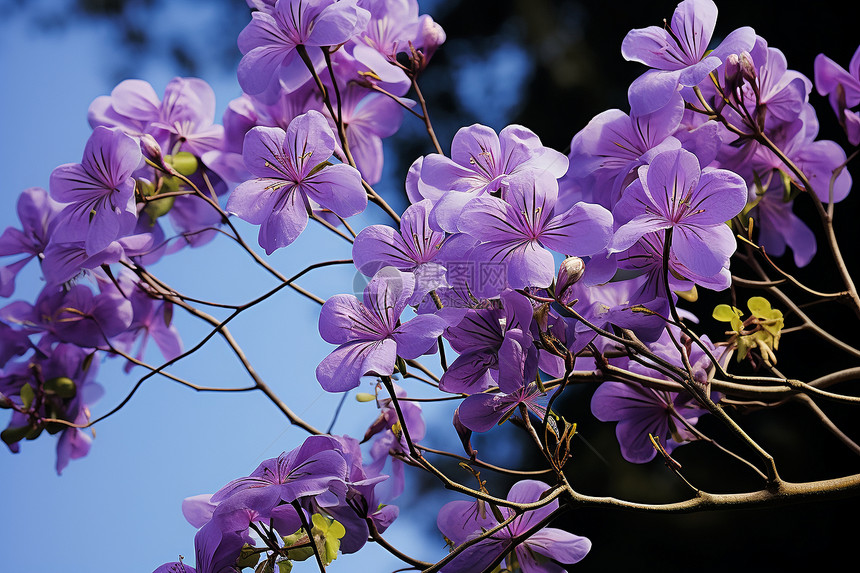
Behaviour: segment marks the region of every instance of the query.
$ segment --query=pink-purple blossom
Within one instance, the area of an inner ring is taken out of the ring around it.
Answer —
[[[445,573],[470,573],[487,570],[489,566],[499,561],[512,550],[523,573],[562,573],[566,570],[560,564],[568,565],[581,561],[592,547],[589,539],[558,529],[544,526],[532,531],[557,510],[559,505],[558,500],[553,500],[540,508],[522,513],[497,532],[471,545],[440,570]],[[437,518],[437,525],[444,536],[455,546],[459,545],[478,536],[499,525],[498,517],[481,501],[452,501],[441,509]],[[550,489],[547,484],[534,480],[522,480],[512,486],[506,500],[516,503],[533,503],[539,501],[544,493]],[[512,510],[506,507],[498,507],[499,514],[504,519],[512,516]]]
[[[335,138],[323,115],[315,111],[310,111],[291,121],[287,131],[274,127],[256,127],[250,130],[245,137],[243,154],[246,166],[255,179],[244,182],[235,189],[228,200],[226,210],[253,224],[261,226],[258,237],[259,243],[269,254],[292,243],[306,227],[313,201],[342,217],[353,216],[363,211],[367,204],[367,196],[362,186],[360,172],[348,165],[327,163],[335,149]]]
[[[755,32],[749,27],[739,28],[726,36],[719,45],[711,50],[709,48],[716,25],[717,7],[712,0],[684,0],[677,7],[667,28],[654,26],[630,31],[622,42],[622,55],[628,60],[640,62],[652,68],[633,82],[628,91],[628,95],[633,115],[643,115],[656,111],[668,103],[672,96],[681,86],[692,87],[700,83],[725,60],[728,55],[751,50],[755,39]]]
[[[319,323],[320,334],[325,341],[339,346],[320,363],[316,370],[317,379],[324,389],[331,392],[343,392],[358,386],[362,375],[389,376],[393,374],[397,357],[413,359],[436,350],[437,337],[441,335],[445,325],[444,320],[434,315],[420,315],[401,323],[400,318],[414,292],[415,278],[409,273],[403,273],[392,267],[386,267],[378,272],[370,281],[364,291],[363,302],[352,295],[336,295],[327,300],[321,311]]]

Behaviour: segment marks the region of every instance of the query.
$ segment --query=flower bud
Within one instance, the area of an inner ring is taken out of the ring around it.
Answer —
[[[573,256],[567,258],[561,263],[556,281],[555,290],[556,299],[563,304],[568,304],[572,298],[570,291],[571,287],[581,279],[585,271],[585,264],[581,258]]]
[[[725,64],[725,92],[728,94],[733,94],[739,89],[743,82],[743,77],[740,68],[740,60],[738,54],[731,54],[727,56]]]
[[[739,63],[742,76],[748,82],[755,88],[757,84],[757,73],[753,62],[751,56],[748,52],[744,51],[739,54]]]
[[[151,160],[159,166],[163,164],[163,155],[161,147],[151,134],[146,133],[142,135],[140,139],[141,149],[145,157]]]
[[[459,416],[459,406],[455,411],[453,417],[453,425],[460,439],[466,454],[473,460],[476,456],[477,452],[472,447],[470,440],[472,431],[463,425]]]
[[[433,20],[431,16],[424,14],[420,18],[416,40],[414,44],[415,48],[420,49],[423,55],[421,59],[421,68],[425,67],[438,47],[444,43],[446,39],[446,34],[441,26]]]

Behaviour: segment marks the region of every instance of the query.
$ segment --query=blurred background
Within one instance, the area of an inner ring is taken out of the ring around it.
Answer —
[[[181,554],[193,563],[193,528],[184,521],[179,508],[183,497],[212,492],[284,450],[292,449],[304,438],[259,394],[198,394],[165,380],[148,380],[122,411],[100,424],[89,456],[71,463],[60,478],[54,472],[54,441],[46,436],[23,444],[19,456],[0,452],[0,483],[4,490],[0,529],[0,570],[9,571],[62,570],[69,573],[121,570],[146,573]],[[17,194],[29,186],[47,187],[49,174],[59,163],[78,162],[90,131],[85,115],[91,101],[127,77],[148,80],[159,94],[174,75],[203,77],[217,91],[218,116],[238,94],[236,36],[250,19],[243,0],[0,0],[0,173],[0,229],[18,224],[14,209]],[[530,127],[548,145],[567,153],[572,136],[595,115],[611,107],[627,111],[626,89],[644,68],[620,57],[620,42],[630,29],[658,25],[670,17],[677,2],[622,2],[555,0],[425,0],[419,5],[443,26],[448,36],[421,81],[438,137],[447,151],[456,129],[477,122],[499,129],[514,122]],[[829,569],[854,557],[858,500],[844,499],[755,511],[659,516],[613,510],[577,509],[555,524],[594,541],[592,552],[573,571],[606,571],[632,567],[676,571]],[[327,429],[340,398],[321,391],[312,370],[332,348],[316,337],[317,305],[285,290],[231,325],[231,329],[265,380],[312,424]],[[837,9],[829,1],[801,6],[765,0],[757,2],[719,1],[718,37],[747,24],[785,53],[790,67],[812,78],[814,57],[821,52],[846,67],[859,42],[860,5]],[[612,425],[598,422],[589,414],[590,387],[570,389],[559,409],[580,427],[569,479],[580,492],[656,502],[683,498],[684,485],[658,461],[635,467],[621,460]],[[741,423],[775,455],[783,478],[793,482],[860,472],[860,459],[820,426],[806,409],[792,405],[743,415]],[[160,261],[153,271],[181,291],[216,300],[243,303],[274,286],[266,274],[251,267],[227,240]],[[434,561],[446,553],[434,522],[439,506],[456,497],[415,473],[407,475],[413,488],[397,500],[402,515],[385,537],[414,557]],[[728,492],[756,486],[748,470],[703,444],[690,444],[675,451],[686,478],[708,492]],[[408,116],[400,133],[387,141],[384,179],[376,187],[398,210],[406,207],[402,181],[413,159],[433,151],[419,122]],[[805,380],[858,363],[799,333],[782,339],[778,356],[782,372]],[[173,372],[198,383],[226,387],[246,385],[246,378],[226,346],[212,341],[199,354],[177,365]],[[275,254],[271,262],[287,275],[301,269],[323,252],[331,259],[350,257],[347,243],[311,226],[294,247]],[[472,441],[482,456],[513,468],[532,464],[517,432],[507,425]],[[856,192],[837,207],[837,232],[850,268],[860,274],[860,227],[854,222],[860,201]],[[116,360],[106,362],[97,376],[107,393],[93,409],[97,416],[121,401],[142,371],[125,376]],[[809,314],[832,332],[858,345],[857,322],[838,305],[810,306]],[[315,272],[300,284],[324,297],[351,290],[354,271],[337,267]],[[392,571],[400,564],[371,545],[357,555],[338,558],[331,571]],[[350,395],[333,431],[360,437],[377,414],[372,403],[357,404]],[[425,407],[429,446],[458,447],[450,426],[451,404]],[[822,291],[840,288],[822,244],[819,256],[797,277]],[[813,93],[823,138],[846,144],[825,99]],[[857,410],[821,405],[848,435],[860,436]],[[725,295],[702,294],[702,329],[718,341],[722,327],[708,316]],[[206,335],[206,328],[176,314],[187,347]],[[21,278],[15,297],[32,301],[41,287],[35,272]],[[810,202],[799,199],[794,210],[817,232],[820,228]],[[700,421],[705,432],[737,448],[711,419]],[[504,496],[511,482],[488,474],[493,492]],[[372,208],[354,226],[385,222]],[[252,244],[257,230],[239,224]],[[295,570],[315,570],[310,562]],[[737,293],[741,302],[754,293]]]

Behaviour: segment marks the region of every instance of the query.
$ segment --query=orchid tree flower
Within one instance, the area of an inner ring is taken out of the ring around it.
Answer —
[[[680,88],[697,86],[724,62],[728,55],[752,50],[755,40],[755,31],[749,27],[742,27],[730,33],[718,46],[709,50],[717,19],[717,5],[711,0],[685,0],[678,5],[668,26],[664,28],[655,26],[630,31],[622,42],[622,55],[629,61],[637,61],[654,69],[646,72],[631,84],[628,93],[632,114],[639,115],[651,113],[665,106]]]
[[[424,200],[407,208],[401,218],[399,231],[387,225],[371,225],[359,232],[355,239],[352,252],[355,265],[364,275],[371,276],[385,266],[392,266],[400,270],[413,273],[415,277],[415,289],[410,304],[419,304],[427,293],[436,288],[445,285],[445,268],[440,262],[438,255],[446,237],[444,233],[433,229],[429,224],[429,215],[432,205],[429,200]]]
[[[316,47],[340,45],[365,29],[371,13],[358,5],[358,0],[278,0],[271,11],[252,11],[252,20],[239,35],[238,46],[243,55],[238,67],[238,79],[243,92],[252,95],[262,94],[270,89],[272,83],[279,81],[289,91],[299,88],[312,77],[297,50],[298,46]],[[308,52],[315,68],[324,64],[322,54],[318,49]]]
[[[18,198],[17,211],[22,228],[8,227],[0,237],[0,256],[24,255],[16,261],[0,269],[0,297],[10,297],[15,289],[15,279],[19,271],[31,260],[43,254],[48,244],[56,222],[56,218],[63,206],[53,200],[44,189],[35,187],[24,190]]]
[[[436,350],[437,338],[441,335],[446,324],[442,318],[431,314],[419,315],[402,324],[400,318],[413,294],[415,286],[414,275],[387,266],[375,275],[364,290],[363,302],[352,295],[336,295],[327,300],[321,311],[319,325],[320,334],[325,341],[339,346],[320,363],[316,370],[317,379],[325,390],[332,392],[343,392],[359,386],[362,375],[389,376],[393,374],[397,357],[413,359]]]
[[[521,404],[542,420],[546,413],[544,394],[537,386],[539,352],[530,334],[517,329],[513,329],[507,332],[499,353],[499,372],[498,381],[499,391],[495,393],[478,393],[467,397],[458,408],[460,421],[467,428],[476,432],[486,432],[496,425],[502,423],[515,413]]]
[[[731,230],[725,223],[740,213],[747,203],[747,185],[741,177],[727,170],[710,168],[700,169],[697,157],[683,148],[658,154],[649,165],[640,167],[638,179],[629,186],[613,213],[620,224],[610,244],[611,252],[625,251],[646,234],[666,229],[673,229],[671,252],[681,264],[697,275],[709,277],[721,272],[736,249],[736,241]]]
[[[544,527],[528,534],[544,520],[550,517],[560,504],[557,499],[540,508],[517,516],[506,526],[495,533],[471,545],[441,569],[442,573],[469,573],[488,570],[490,565],[512,552],[523,573],[562,573],[567,570],[559,564],[569,565],[581,561],[591,549],[590,540],[557,528]],[[499,525],[498,517],[507,519],[514,513],[509,507],[498,507],[499,517],[487,509],[483,502],[453,501],[442,507],[437,518],[437,526],[445,537],[456,546],[482,535],[487,531]],[[507,496],[508,501],[516,503],[535,503],[550,489],[547,484],[534,480],[522,480],[512,486]],[[520,536],[528,536],[521,542],[516,542]]]
[[[849,67],[847,71],[822,53],[815,58],[814,68],[815,86],[820,95],[829,97],[830,103],[851,144],[857,146],[860,142],[860,113],[849,111],[860,103],[860,45],[849,62]]]
[[[226,210],[255,225],[261,225],[258,238],[260,246],[269,254],[292,243],[306,227],[312,209],[311,200],[342,217],[353,216],[363,211],[367,204],[367,196],[362,186],[360,173],[348,164],[328,164],[335,147],[335,138],[324,116],[316,111],[310,111],[291,121],[287,130],[274,127],[255,127],[246,134],[243,155],[248,171],[257,178],[244,182],[233,191],[226,205]]]
[[[530,286],[545,288],[550,286],[556,274],[556,265],[551,250],[565,255],[586,256],[600,252],[609,242],[612,225],[612,216],[606,209],[598,205],[580,202],[565,211],[555,211],[558,195],[557,181],[550,176],[529,174],[510,179],[507,189],[503,193],[505,200],[487,195],[473,199],[466,207],[459,219],[458,228],[481,242],[472,253],[476,261],[489,261],[506,265],[508,285],[512,288],[522,288]]]
[[[142,161],[142,154],[138,142],[118,129],[110,129],[100,126],[95,128],[86,145],[81,164],[63,164],[52,172],[50,180],[51,197],[61,203],[67,204],[58,216],[65,223],[57,225],[52,240],[60,242],[83,240],[87,255],[92,256],[106,248],[113,242],[134,230],[137,220],[137,213],[135,201],[135,182],[132,175]]]
[[[458,219],[465,205],[474,198],[497,191],[513,176],[527,172],[545,174],[555,179],[561,177],[568,169],[568,158],[554,149],[543,146],[538,136],[528,129],[519,125],[506,126],[498,135],[491,128],[478,124],[460,129],[454,136],[451,146],[451,158],[438,154],[427,155],[423,160],[418,181],[418,192],[435,203],[430,223],[447,232],[456,232]]]

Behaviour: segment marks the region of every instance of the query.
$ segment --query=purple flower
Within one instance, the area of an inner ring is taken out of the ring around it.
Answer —
[[[200,494],[198,495],[189,497],[184,499],[182,503],[182,511],[183,515],[190,524],[198,529],[211,519],[214,511],[218,504],[211,502],[212,494]]]
[[[474,394],[465,399],[459,407],[459,419],[464,426],[475,432],[486,432],[494,426],[503,422],[516,411],[521,403],[542,420],[546,413],[546,409],[541,398],[544,394],[538,389],[535,379],[538,375],[538,363],[539,353],[530,335],[518,329],[512,329],[507,332],[499,352],[499,373],[498,380],[499,392]]]
[[[182,343],[176,327],[171,324],[173,311],[172,303],[159,299],[129,273],[123,272],[118,278],[118,284],[126,298],[132,303],[133,319],[126,331],[119,335],[116,342],[117,346],[124,348],[126,353],[130,353],[132,348],[138,340],[135,358],[142,361],[149,338],[155,342],[165,360],[170,360],[182,353]],[[129,372],[135,364],[129,361],[124,368],[125,372]]]
[[[391,397],[376,400],[381,412],[366,431],[362,442],[373,439],[370,451],[371,460],[366,469],[370,475],[390,474],[391,479],[379,485],[378,496],[383,501],[392,500],[402,493],[405,485],[404,462],[393,454],[409,455],[409,448],[402,426],[406,427],[414,444],[425,438],[426,428],[420,404],[406,400],[398,401],[403,417],[401,421]],[[397,385],[393,384],[396,396],[400,399],[407,397],[407,392]]]
[[[23,355],[32,346],[29,338],[29,333],[26,331],[14,329],[4,322],[0,322],[0,369],[4,368],[7,362],[15,356]]]
[[[81,241],[61,242],[55,239],[49,243],[44,252],[42,271],[48,286],[58,286],[72,279],[84,271],[89,271],[101,266],[115,263],[126,257],[136,256],[149,253],[155,240],[155,235],[148,230],[143,233],[126,236],[112,242],[100,251],[92,255],[87,254],[85,242]]]
[[[357,170],[346,164],[327,164],[335,148],[334,136],[323,115],[314,110],[293,119],[286,132],[279,128],[255,127],[246,134],[243,154],[248,170],[258,178],[241,184],[232,193],[226,205],[228,211],[251,223],[260,225],[259,243],[269,255],[277,249],[291,244],[307,226],[311,200],[345,218],[360,213],[367,205],[367,196],[361,185],[361,176]]]
[[[707,410],[700,406],[690,394],[651,389],[635,383],[610,382],[602,383],[592,397],[591,408],[593,414],[601,421],[617,421],[616,434],[624,458],[633,463],[645,463],[656,457],[656,452],[649,438],[649,434],[659,439],[662,446],[670,453],[679,445],[695,439],[697,435],[690,429]],[[680,368],[684,368],[684,364],[670,336],[678,340],[681,334],[678,328],[670,326],[657,341],[648,346],[653,352]],[[694,380],[701,385],[709,380],[713,366],[709,357],[698,344],[691,344],[686,349]],[[630,361],[629,367],[631,371],[656,378],[667,379],[661,372],[638,363]],[[717,359],[721,361],[720,354],[707,337],[703,335],[702,342]],[[714,391],[711,400],[720,401],[720,395]]]
[[[223,487],[210,498],[211,503],[218,504],[234,496],[241,495],[243,507],[253,510],[264,516],[268,516],[273,509],[283,502],[290,504],[300,498],[322,495],[342,494],[346,492],[347,464],[341,451],[332,450],[327,436],[309,436],[301,446],[289,452],[265,461],[247,477],[234,480]]]
[[[401,217],[399,232],[387,225],[375,225],[369,226],[360,231],[355,239],[352,252],[355,265],[364,275],[371,276],[385,266],[392,266],[402,271],[412,272],[415,277],[415,289],[410,304],[418,304],[429,291],[445,284],[445,269],[437,260],[437,255],[445,239],[445,234],[431,228],[428,221],[431,203],[428,199],[408,207]]]
[[[782,256],[788,246],[792,250],[794,263],[799,267],[807,266],[817,251],[815,235],[803,221],[792,212],[793,201],[785,202],[784,197],[784,191],[781,185],[772,185],[761,196],[751,213],[755,220],[755,224],[759,231],[758,241],[761,246],[765,248],[769,256]]]
[[[494,308],[468,309],[457,324],[445,329],[444,337],[448,340],[452,348],[459,355],[442,376],[439,388],[445,392],[473,394],[479,393],[494,386],[500,360],[499,354],[508,332],[517,329],[521,332],[529,332],[533,318],[533,307],[527,298],[512,290],[506,290],[500,294],[500,307]]]
[[[214,124],[216,103],[214,90],[203,79],[176,77],[167,84],[161,105],[158,120],[152,123],[152,127],[164,129],[170,136],[167,147],[173,154],[177,151],[187,151],[198,157],[202,157],[208,151],[218,150],[223,146],[224,132],[223,126]]]
[[[25,255],[21,259],[0,269],[0,296],[9,298],[14,292],[16,275],[30,260],[43,254],[52,233],[56,217],[63,206],[52,200],[44,189],[34,187],[24,190],[18,198],[17,211],[22,229],[8,227],[0,237],[0,256]]]
[[[421,195],[433,201],[434,207],[431,223],[448,232],[456,232],[458,219],[463,208],[472,198],[499,190],[510,176],[526,172],[544,173],[556,179],[560,177],[568,170],[568,159],[555,150],[543,146],[536,134],[524,127],[517,125],[506,126],[498,135],[489,127],[476,124],[460,129],[453,138],[450,159],[440,154],[432,154],[425,157],[421,168],[418,188]]]
[[[698,417],[706,411],[698,406],[689,395],[648,388],[635,383],[609,382],[602,383],[594,393],[591,404],[591,410],[595,417],[604,422],[617,422],[616,435],[624,459],[633,463],[645,463],[656,457],[656,451],[649,438],[649,434],[660,440],[660,444],[670,453],[679,445],[696,437],[685,425],[696,425]]]
[[[459,219],[458,228],[481,242],[471,256],[476,260],[506,265],[507,281],[510,288],[549,287],[555,277],[556,265],[550,249],[563,254],[580,256],[591,255],[601,251],[608,242],[611,234],[612,218],[609,212],[601,206],[581,202],[564,212],[555,212],[558,190],[556,180],[545,175],[536,177],[522,176],[510,179],[503,195],[505,200],[490,196],[477,197],[467,204]]]
[[[666,105],[680,86],[696,86],[721,64],[729,54],[735,54],[752,49],[755,39],[755,32],[747,26],[731,32],[714,50],[708,50],[716,24],[717,8],[712,0],[686,0],[678,4],[668,28],[654,26],[630,31],[622,42],[622,53],[626,60],[640,62],[654,69],[647,72],[634,81],[627,92],[633,115],[643,115],[655,111]]]
[[[307,438],[301,446],[274,459],[266,460],[248,477],[234,480],[213,495],[204,495],[187,498],[183,503],[183,512],[190,523],[200,529],[195,539],[198,570],[221,573],[234,564],[244,543],[254,544],[248,533],[250,523],[259,522],[272,526],[281,536],[295,533],[302,525],[295,503],[309,521],[312,514],[323,513],[339,521],[347,530],[341,541],[341,550],[345,553],[357,552],[367,541],[369,534],[368,523],[373,522],[379,532],[384,531],[397,516],[397,507],[381,505],[374,488],[389,477],[375,474],[363,465],[359,441],[347,436],[318,435]]]
[[[414,291],[415,278],[389,266],[378,272],[365,288],[363,302],[351,295],[334,295],[322,307],[319,323],[320,334],[325,341],[339,346],[320,363],[316,370],[317,379],[325,390],[332,392],[344,392],[359,385],[361,376],[368,374],[387,376],[393,375],[396,358],[413,359],[426,353],[435,351],[437,338],[442,332],[446,322],[434,315],[421,315],[401,324],[399,319]]]
[[[638,271],[644,274],[645,281],[631,298],[644,302],[656,298],[664,299],[669,296],[665,289],[663,256],[665,239],[665,230],[644,234],[637,242],[623,253],[618,255],[618,268]],[[729,259],[724,259],[724,266],[715,274],[704,276],[696,273],[680,262],[674,252],[670,250],[668,267],[670,272],[668,279],[670,290],[674,292],[690,290],[695,284],[718,292],[731,286],[731,274],[728,267]],[[659,309],[648,306],[656,311]]]
[[[51,196],[57,201],[68,204],[59,215],[65,222],[57,226],[53,240],[64,242],[84,240],[87,255],[94,255],[134,229],[137,219],[134,194],[135,182],[131,176],[141,163],[142,157],[139,144],[132,138],[120,131],[96,126],[86,145],[81,164],[62,164],[52,172],[50,180]]]
[[[182,562],[170,562],[162,565],[155,569],[152,573],[197,573],[195,568],[185,564]]]
[[[253,540],[248,533],[250,523],[268,517],[260,515],[255,511],[236,503],[222,504],[213,514],[212,518],[200,528],[195,536],[195,556],[197,573],[223,573],[235,570],[233,566],[240,555],[241,549],[246,543],[253,544]]]
[[[382,139],[394,135],[400,127],[402,120],[402,108],[397,102],[385,95],[368,90],[356,84],[349,84],[342,90],[341,117],[346,126],[346,133],[350,151],[361,174],[370,185],[375,185],[381,178],[384,158]],[[330,118],[330,125],[336,125],[334,118]]]
[[[783,125],[769,134],[770,138],[797,167],[804,173],[817,197],[825,203],[842,201],[851,190],[852,180],[850,172],[844,168],[834,180],[834,172],[846,163],[846,154],[842,147],[833,141],[825,140],[817,140],[819,125],[814,109],[810,104],[805,104],[801,113],[793,123]],[[747,162],[749,169],[758,176],[764,186],[772,180],[778,188],[780,179],[776,177],[779,172],[793,174],[789,168],[772,151],[757,142],[752,147],[754,152]]]
[[[849,142],[853,145],[860,145],[860,115],[856,112],[852,112],[848,109],[857,106],[860,101],[860,45],[850,60],[848,72],[823,54],[819,54],[815,60],[814,73],[816,89],[821,96],[828,95],[831,106],[846,132]]]
[[[746,107],[754,113],[758,104],[759,113],[766,113],[766,127],[775,126],[783,122],[792,122],[799,116],[812,88],[812,84],[808,78],[796,71],[787,69],[787,60],[780,50],[768,47],[767,43],[762,37],[757,37],[755,45],[750,54],[755,70],[755,86],[745,83],[742,88]]]
[[[14,411],[7,431],[26,430],[19,439],[28,438],[33,439],[46,428],[51,433],[62,432],[57,443],[56,471],[60,475],[71,459],[81,458],[89,452],[92,439],[84,430],[42,422],[41,418],[58,418],[77,424],[86,424],[90,417],[89,407],[103,395],[102,387],[94,381],[98,362],[90,360],[90,353],[76,345],[59,343],[36,352],[25,361],[7,365],[0,377],[0,393],[16,400],[21,408],[31,410],[26,414]],[[26,408],[21,395],[26,384],[36,397]],[[3,437],[12,452],[19,452],[18,441],[12,441],[7,435]],[[37,433],[29,436],[26,431],[30,427]]]
[[[372,521],[380,533],[384,532],[400,512],[397,506],[384,504],[393,497],[378,489],[391,483],[389,476],[377,474],[372,466],[363,466],[361,447],[357,440],[348,436],[333,436],[325,436],[329,443],[329,449],[341,452],[347,463],[346,493],[337,499],[334,505],[330,499],[302,498],[302,507],[311,513],[324,512],[341,523],[346,528],[346,534],[341,539],[340,549],[345,554],[354,553],[364,546],[369,536],[368,520]]]
[[[578,300],[571,306],[593,325],[606,330],[612,330],[609,325],[614,325],[632,330],[641,339],[647,342],[657,339],[665,328],[664,316],[668,315],[668,305],[661,285],[660,294],[647,288],[651,278],[649,274],[632,279],[616,281],[597,286],[589,286],[579,283],[571,289],[570,295]],[[615,343],[597,334],[588,325],[576,320],[573,326],[574,334],[572,342],[568,346],[572,352],[578,353],[590,342],[594,342],[599,349]],[[638,305],[658,313],[635,312],[632,308]],[[660,272],[662,276],[662,266]]]
[[[34,332],[45,332],[47,336],[42,345],[58,340],[75,344],[87,348],[103,347],[109,339],[123,332],[131,324],[132,312],[132,304],[111,286],[102,283],[103,292],[94,295],[90,288],[82,284],[75,284],[65,292],[48,288],[42,290],[34,305],[21,301],[16,301],[0,310],[0,318],[11,324],[17,324]]]
[[[701,171],[695,155],[682,149],[657,154],[650,165],[639,168],[639,178],[628,187],[613,213],[621,224],[611,242],[611,251],[620,252],[629,248],[645,234],[664,229],[673,229],[671,251],[682,264],[698,275],[708,277],[719,273],[737,246],[733,234],[725,223],[741,212],[747,201],[746,183],[737,174],[726,170],[707,168]]]
[[[239,35],[238,45],[243,55],[238,68],[238,79],[243,91],[252,95],[264,93],[279,78],[290,92],[312,77],[296,50],[296,46],[336,46],[345,42],[365,28],[370,16],[368,11],[358,6],[358,0],[278,0],[270,14],[263,11],[253,12],[251,21]],[[322,61],[322,54],[318,49],[310,53],[315,65]]]
[[[207,166],[218,171],[219,177],[230,175],[232,171],[222,150],[225,146],[224,127],[214,124],[216,102],[213,89],[203,79],[175,77],[167,85],[161,101],[149,83],[141,80],[126,80],[117,85],[109,96],[100,96],[90,105],[89,122],[94,128],[100,126],[119,129],[139,140],[144,134],[152,136],[156,144],[168,154],[184,151],[199,157]],[[215,184],[216,192],[220,194],[223,187]],[[178,199],[191,200],[190,196]]]
[[[528,536],[520,544],[515,544],[516,537],[525,535],[553,513],[558,507],[558,501],[554,500],[541,508],[527,512],[514,518],[508,526],[469,547],[441,569],[445,573],[469,573],[484,571],[501,557],[512,550],[523,573],[563,573],[566,569],[559,564],[569,565],[581,561],[591,548],[590,540],[556,528],[544,527]],[[500,523],[483,502],[453,501],[442,507],[437,518],[437,525],[444,536],[455,545],[459,545],[482,534]],[[519,503],[535,503],[550,488],[547,484],[533,480],[522,480],[513,485],[507,497],[508,501]],[[512,509],[499,507],[500,516],[507,518],[512,514]]]
[[[112,128],[119,128],[129,135],[138,138],[145,133],[149,133],[155,136],[158,141],[160,134],[154,134],[150,128],[150,124],[159,118],[161,104],[157,94],[148,82],[136,79],[129,79],[121,82],[114,88],[109,96],[99,96],[91,103],[88,113],[88,119],[90,126],[94,128],[101,126]]]
[[[569,171],[565,178],[584,190],[586,199],[612,209],[619,199],[623,191],[636,177],[636,170],[639,166],[648,164],[655,155],[663,151],[680,148],[681,142],[671,135],[680,128],[685,103],[679,95],[675,95],[667,104],[655,112],[640,116],[629,116],[620,110],[609,110],[594,117],[584,129],[575,135],[571,143],[570,163],[577,167]]]
[[[404,52],[408,53],[410,43],[420,48],[416,41],[420,32],[421,22],[419,18],[419,8],[417,0],[370,0],[365,3],[370,11],[371,17],[366,29],[356,41],[362,41],[376,50],[391,61],[396,61],[397,53]]]

